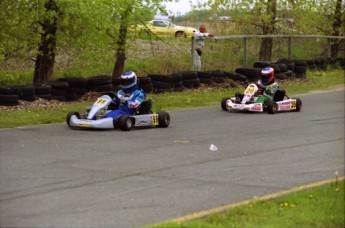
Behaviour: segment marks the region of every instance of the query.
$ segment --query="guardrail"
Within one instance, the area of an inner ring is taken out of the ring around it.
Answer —
[[[328,43],[328,57],[331,57],[331,49],[332,41],[336,39],[342,40],[343,38],[345,41],[345,36],[332,36],[312,35],[232,35],[228,36],[217,36],[217,40],[228,39],[243,39],[244,51],[244,67],[247,67],[248,63],[248,41],[249,39],[258,38],[285,38],[287,39],[288,47],[288,54],[287,58],[290,59],[292,58],[292,38],[318,38],[327,39]],[[195,58],[194,59],[195,53],[196,52],[192,51],[191,52],[191,69],[194,70],[195,62],[194,64]],[[196,42],[200,39],[194,39],[194,37],[192,37],[191,42],[191,50],[195,50]]]

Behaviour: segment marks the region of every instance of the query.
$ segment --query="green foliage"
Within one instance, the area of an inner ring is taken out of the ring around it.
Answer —
[[[203,219],[198,219],[190,221],[175,223],[167,223],[148,227],[161,228],[199,228],[216,227],[220,228],[235,227],[303,227],[307,228],[320,227],[344,227],[345,223],[344,204],[344,180],[330,183],[322,186],[304,190],[299,192],[292,193],[274,199],[266,200],[255,200],[245,205],[233,208],[223,213],[219,214],[211,215]]]

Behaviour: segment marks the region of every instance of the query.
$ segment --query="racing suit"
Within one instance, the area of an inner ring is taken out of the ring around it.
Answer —
[[[120,117],[122,115],[132,115],[139,106],[144,100],[145,99],[145,95],[144,91],[135,87],[131,92],[127,92],[123,90],[119,90],[117,93],[117,97],[115,98],[114,99],[115,105],[119,105],[119,108],[112,111],[105,115],[105,118],[111,118],[116,119]]]
[[[258,85],[259,89],[262,89],[262,93],[255,102],[256,103],[261,103],[263,104],[273,99],[273,97],[275,93],[279,88],[279,85],[277,83],[273,83],[269,85],[266,86],[261,83],[261,80],[259,80],[257,84],[257,87]]]

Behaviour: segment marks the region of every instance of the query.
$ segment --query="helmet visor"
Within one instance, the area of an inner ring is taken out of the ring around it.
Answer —
[[[132,84],[135,80],[135,78],[131,77],[133,78],[121,78],[120,83],[121,85],[126,86]]]

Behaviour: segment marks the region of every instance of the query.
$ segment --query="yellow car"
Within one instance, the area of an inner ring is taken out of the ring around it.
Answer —
[[[139,32],[146,31],[148,34],[150,30],[153,34],[154,34],[158,36],[164,36],[185,37],[192,37],[194,34],[196,30],[195,28],[183,26],[179,26],[174,24],[169,21],[163,20],[152,20],[147,23],[146,26],[141,25],[136,28],[136,31],[141,31]]]

